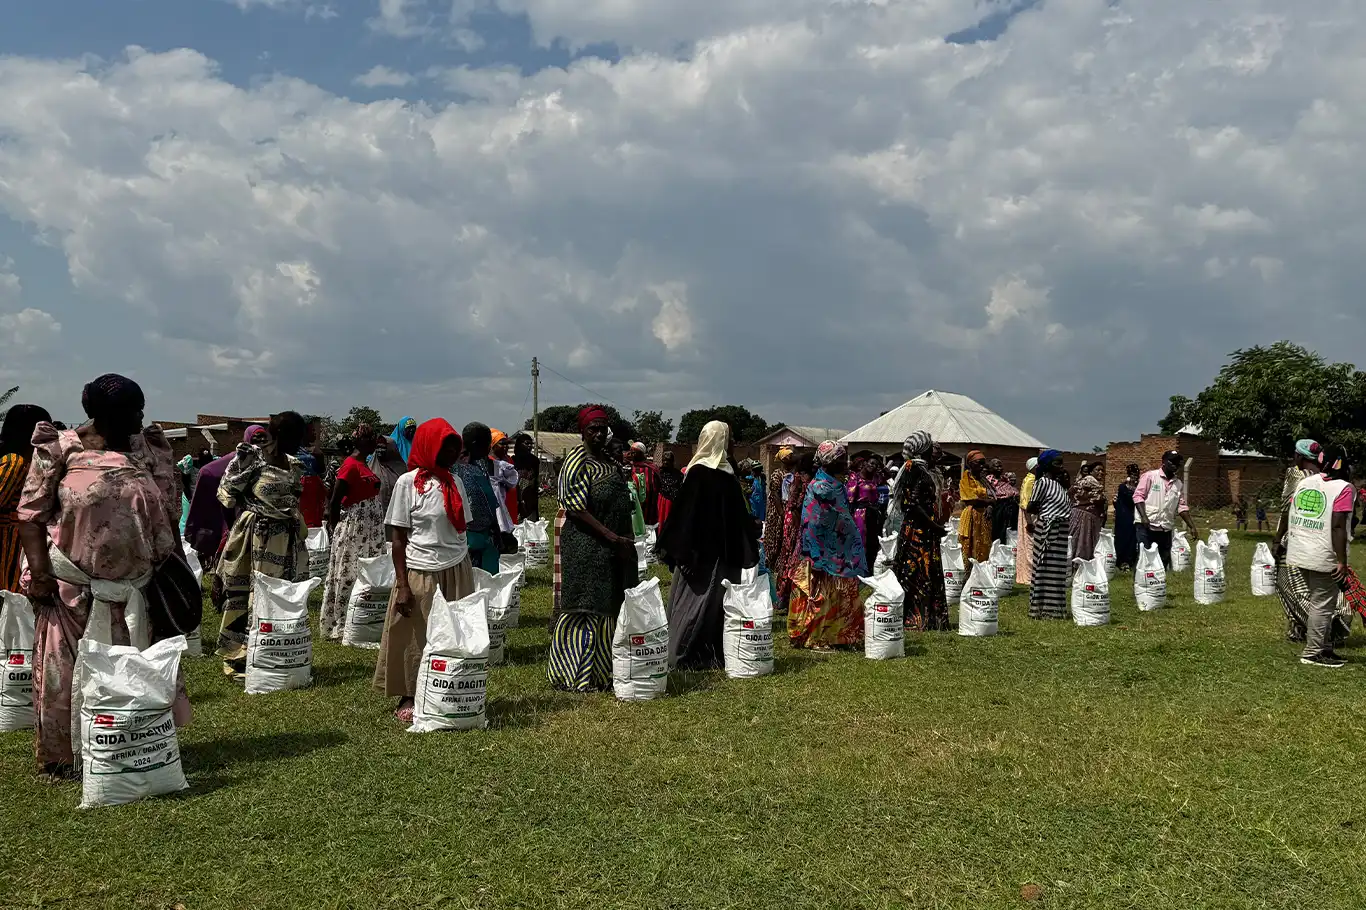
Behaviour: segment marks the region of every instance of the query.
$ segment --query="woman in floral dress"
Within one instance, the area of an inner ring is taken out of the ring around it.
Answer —
[[[905,592],[905,627],[917,631],[941,631],[950,629],[949,614],[943,569],[941,543],[948,532],[941,519],[940,485],[937,472],[932,466],[936,449],[928,432],[919,431],[906,439],[902,449],[906,460],[892,494],[893,514],[901,516],[897,545],[892,564],[893,571]]]
[[[362,423],[356,430],[351,453],[340,466],[328,508],[327,525],[331,549],[329,567],[320,614],[320,632],[325,639],[338,640],[342,638],[350,592],[360,571],[358,559],[378,557],[384,550],[384,514],[380,480],[365,464],[376,448],[377,438],[372,428]]]
[[[778,568],[776,613],[783,614],[788,612],[796,573],[802,561],[801,545],[802,517],[806,488],[816,472],[812,453],[807,452],[799,457],[788,483],[783,518],[782,543],[778,558],[775,564]]]
[[[859,577],[869,575],[863,541],[848,506],[846,490],[841,478],[848,468],[846,447],[828,439],[818,447],[815,459],[817,471],[806,491],[802,513],[801,560],[793,577],[788,623],[790,639],[794,647],[823,651],[858,645],[863,638],[863,611],[859,596]]]
[[[144,649],[153,643],[144,601],[135,594],[146,587],[155,568],[179,549],[180,489],[171,449],[158,427],[143,428],[144,394],[134,381],[109,373],[86,385],[81,402],[91,422],[74,431],[59,431],[49,422],[39,422],[33,431],[33,459],[18,509],[21,537],[31,573],[29,593],[35,612],[33,695],[36,715],[36,757],[41,773],[54,781],[77,777],[73,726],[73,675],[81,638],[107,636],[106,644],[132,645]],[[182,688],[174,709],[177,726],[189,722],[189,705]],[[95,581],[104,582],[97,597],[91,587]],[[122,590],[116,598],[110,588]]]

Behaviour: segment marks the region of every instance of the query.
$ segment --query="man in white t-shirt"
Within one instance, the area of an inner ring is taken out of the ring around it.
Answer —
[[[1284,546],[1284,561],[1289,571],[1299,573],[1306,593],[1306,644],[1301,656],[1301,664],[1334,668],[1343,666],[1345,662],[1332,651],[1331,629],[1342,581],[1347,573],[1347,549],[1355,491],[1348,479],[1350,470],[1345,453],[1337,453],[1325,460],[1323,473],[1314,473],[1299,482],[1290,503],[1287,522],[1277,532],[1277,552]]]

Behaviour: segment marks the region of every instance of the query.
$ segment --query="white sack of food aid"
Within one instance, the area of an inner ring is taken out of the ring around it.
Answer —
[[[434,596],[427,623],[427,639],[418,673],[412,725],[407,732],[419,733],[453,730],[484,729],[487,725],[486,710],[490,639],[488,620],[489,591],[479,589],[467,597],[451,602],[446,600],[438,588]]]
[[[529,522],[523,521],[514,525],[513,532],[514,538],[518,545],[519,551],[524,551],[526,539],[527,530]]]
[[[644,539],[646,546],[646,558],[647,566],[654,566],[658,561],[655,555],[655,547],[657,540],[657,526],[647,526],[646,533]]]
[[[528,568],[536,568],[543,567],[547,564],[550,547],[548,525],[545,519],[525,522],[525,528],[522,546],[526,556],[526,564]]]
[[[989,559],[989,568],[993,576],[998,594],[998,598],[1013,593],[1015,584],[1016,566],[1009,547],[1004,543],[998,540],[992,542]]]
[[[500,574],[513,572],[517,572],[517,580],[507,617],[507,628],[512,629],[518,628],[520,620],[520,612],[522,591],[526,581],[525,575],[526,565],[524,553],[500,555],[499,562]]]
[[[904,638],[904,591],[893,572],[885,570],[870,577],[863,577],[859,580],[873,591],[864,602],[864,623],[865,657],[876,660],[900,658],[905,657]]]
[[[0,654],[4,658],[3,674],[0,678],[0,732],[12,732],[33,728],[35,720],[33,697],[33,666],[35,631],[35,614],[29,599],[13,591],[0,591]]]
[[[949,534],[947,535],[957,540],[959,535],[960,523],[960,516],[951,516],[946,524]]]
[[[1251,587],[1253,596],[1271,596],[1276,594],[1277,565],[1269,545],[1265,542],[1259,542],[1255,549],[1251,567]]]
[[[771,674],[774,668],[773,607],[768,579],[754,576],[735,584],[723,579],[723,658],[726,675],[732,678],[752,678]]]
[[[202,585],[203,571],[202,565],[198,554],[187,541],[182,540],[182,549],[187,564],[191,570],[197,583]],[[198,658],[203,655],[201,628],[197,626],[186,635],[186,648],[183,656]]]
[[[899,534],[893,534],[879,537],[879,550],[875,562],[873,573],[875,575],[892,568]]]
[[[1097,626],[1109,624],[1110,618],[1109,580],[1106,571],[1103,556],[1098,555],[1089,560],[1076,559],[1071,588],[1071,609],[1074,623],[1079,626]]]
[[[81,809],[119,805],[186,789],[172,708],[185,638],[176,635],[139,652],[135,647],[107,645],[90,639],[81,640],[82,697],[79,721],[81,732],[82,794]]]
[[[1227,529],[1211,529],[1208,534],[1208,545],[1215,546],[1219,549],[1222,556],[1226,559],[1230,544],[1230,537]]]
[[[358,573],[349,595],[346,608],[342,642],[347,646],[369,649],[379,649],[392,590],[396,583],[396,573],[388,544],[383,552],[375,557],[357,559]]]
[[[652,578],[642,584],[627,590],[617,621],[613,642],[613,686],[617,699],[627,701],[645,701],[664,695],[667,686],[669,634],[666,613],[658,579]]]
[[[950,534],[941,541],[941,555],[947,601],[947,604],[951,606],[959,603],[967,575],[963,559],[962,548],[956,536]]]
[[[1112,579],[1118,574],[1117,557],[1113,531],[1107,528],[1101,530],[1093,556],[1102,558],[1107,579]]]
[[[959,607],[959,635],[977,637],[994,636],[998,631],[999,597],[995,584],[994,574],[989,564],[972,560],[972,568],[962,589]]]
[[[1192,553],[1187,535],[1184,531],[1174,531],[1171,552],[1171,572],[1176,573],[1187,571],[1191,567]]]
[[[759,576],[758,566],[747,568],[741,568],[741,575],[740,584],[752,584]]]
[[[487,619],[489,638],[488,666],[498,666],[504,662],[507,630],[509,627],[507,619],[516,590],[520,571],[493,575],[476,567],[474,574],[476,589],[485,591],[489,594]]]
[[[1203,605],[1217,604],[1223,601],[1226,590],[1226,582],[1224,558],[1218,547],[1207,544],[1203,541],[1197,541],[1194,568],[1194,595],[1197,603]]]
[[[1167,580],[1166,571],[1155,543],[1139,550],[1135,572],[1134,592],[1138,608],[1142,611],[1148,612],[1165,608],[1167,596]]]
[[[330,558],[330,541],[326,527],[310,528],[307,533],[306,542],[308,557],[308,570],[311,577],[323,579],[327,576]]]
[[[1006,536],[1006,545],[1010,550],[1012,562],[1018,564],[1018,550],[1019,532],[1015,529],[1007,529]]]
[[[312,683],[312,641],[308,610],[308,596],[322,581],[316,577],[300,582],[290,582],[255,572],[253,576],[252,615],[247,645],[245,693],[263,694],[307,687]]]
[[[645,577],[648,571],[649,565],[647,543],[645,538],[639,538],[635,540],[635,547],[637,562],[638,573],[641,578]]]

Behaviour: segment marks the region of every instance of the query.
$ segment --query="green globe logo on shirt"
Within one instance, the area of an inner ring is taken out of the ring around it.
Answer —
[[[1309,519],[1321,519],[1327,510],[1327,499],[1322,491],[1315,489],[1306,489],[1298,492],[1294,500],[1296,509],[1300,516]]]

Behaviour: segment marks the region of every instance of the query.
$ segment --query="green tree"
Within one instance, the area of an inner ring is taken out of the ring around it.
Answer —
[[[1259,451],[1267,455],[1286,458],[1292,454],[1296,439],[1312,438],[1329,445],[1343,445],[1359,457],[1366,452],[1366,374],[1347,363],[1328,363],[1319,355],[1286,340],[1268,346],[1235,351],[1210,386],[1192,400],[1183,396],[1172,397],[1168,414],[1159,425],[1164,433],[1173,433],[1189,423],[1200,426],[1202,434],[1232,449]]]
[[[770,430],[769,424],[760,416],[739,405],[720,405],[705,409],[689,411],[680,418],[677,440],[681,443],[695,443],[704,425],[714,419],[727,423],[731,429],[733,441],[737,443],[747,443],[756,441],[766,435]]]
[[[565,433],[578,433],[578,415],[582,409],[591,405],[602,408],[606,413],[614,435],[630,439],[635,439],[635,429],[631,423],[625,420],[616,408],[607,404],[585,403],[578,405],[554,405],[541,410],[539,414],[539,429],[544,432]],[[530,432],[533,428],[533,420],[528,417],[522,429]]]
[[[671,441],[675,427],[673,421],[665,419],[660,411],[641,411],[637,410],[633,414],[632,422],[635,430],[635,438],[643,442],[651,449],[658,443]]]

